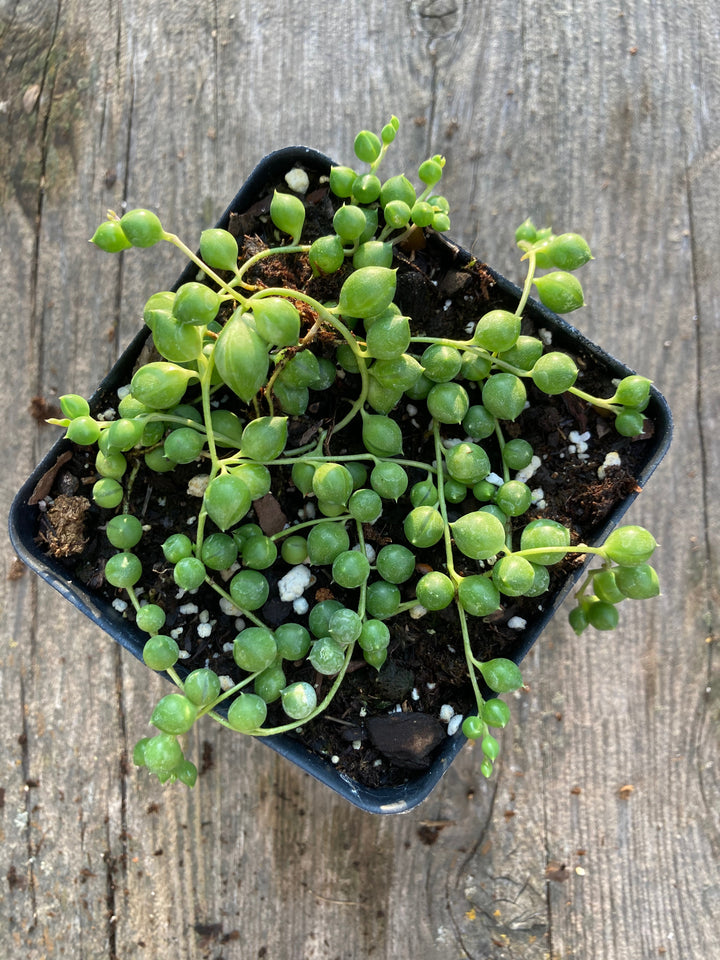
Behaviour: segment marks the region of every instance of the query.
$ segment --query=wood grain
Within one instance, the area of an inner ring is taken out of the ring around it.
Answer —
[[[431,150],[448,156],[445,191],[454,205],[453,236],[509,276],[516,272],[511,234],[525,216],[586,234],[596,255],[585,282],[589,305],[580,321],[587,335],[656,381],[671,402],[677,426],[672,450],[629,515],[658,535],[663,597],[625,612],[617,632],[578,640],[558,617],[526,662],[529,690],[515,698],[497,777],[483,783],[476,753],[468,747],[428,801],[405,817],[375,818],[350,808],[263,747],[204,725],[193,747],[206,766],[196,791],[158,791],[126,763],[162,685],[45,585],[17,572],[8,543],[0,554],[0,866],[0,955],[26,958],[212,958],[494,960],[706,960],[717,951],[720,880],[718,616],[720,277],[715,251],[720,210],[720,10],[711,0],[645,1],[415,0],[378,3],[260,0],[161,3],[156,0],[1,0],[0,5],[0,319],[7,365],[2,379],[3,509],[54,435],[27,412],[33,396],[54,403],[61,392],[89,393],[137,328],[146,291],[171,283],[183,266],[171,250],[105,259],[85,243],[108,207],[153,206],[182,235],[191,237],[216,218],[258,159],[275,147],[305,142],[347,161],[358,125],[378,128],[394,111],[402,122],[397,154],[405,165]]]

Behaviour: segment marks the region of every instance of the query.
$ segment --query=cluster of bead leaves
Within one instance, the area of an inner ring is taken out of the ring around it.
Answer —
[[[395,117],[379,135],[363,130],[355,140],[355,155],[369,170],[333,167],[328,187],[340,201],[330,235],[303,244],[305,206],[292,192],[275,192],[269,210],[280,244],[239,263],[237,240],[224,229],[208,229],[201,234],[199,258],[148,209],[110,215],[91,239],[108,253],[167,241],[179,248],[203,271],[202,279],[150,297],[143,313],[161,359],[139,367],[120,399],[117,420],[98,421],[79,395],[61,397],[63,419],[54,420],[76,444],[97,446],[94,501],[113,512],[105,533],[117,551],[104,567],[107,583],[124,590],[134,606],[137,626],[149,635],[142,654],[149,668],[167,672],[180,690],[160,699],[150,721],[160,732],[137,743],[133,759],[165,781],[195,782],[197,768],[184,755],[179,738],[204,714],[237,731],[261,737],[294,729],[327,709],[357,651],[378,671],[386,658],[395,616],[407,610],[415,616],[454,605],[478,711],[461,725],[465,736],[481,741],[483,775],[490,776],[499,747],[490,729],[505,727],[510,713],[502,698],[482,696],[480,678],[492,693],[510,692],[523,684],[518,666],[504,657],[482,662],[473,653],[467,618],[491,616],[506,597],[539,596],[548,589],[550,567],[571,552],[599,555],[603,566],[587,573],[570,616],[574,629],[615,627],[619,601],[658,593],[657,576],[647,562],[656,545],[651,533],[637,526],[619,527],[602,546],[572,545],[570,530],[550,518],[529,519],[515,544],[510,521],[531,510],[531,488],[516,475],[532,461],[533,450],[525,439],[506,439],[502,423],[515,420],[526,404],[526,380],[550,395],[570,391],[612,415],[621,435],[640,435],[651,382],[636,375],[623,379],[610,399],[591,397],[575,386],[578,371],[572,358],[520,333],[522,313],[533,283],[543,304],[562,314],[583,305],[582,289],[573,272],[591,258],[587,243],[577,234],[554,235],[525,221],[515,236],[528,268],[522,298],[514,313],[496,309],[480,317],[467,340],[417,336],[395,303],[394,246],[419,229],[448,230],[448,202],[435,192],[445,161],[437,155],[419,165],[420,193],[403,174],[381,181],[376,172],[399,126]],[[179,589],[191,592],[207,583],[245,624],[233,641],[233,656],[244,677],[228,690],[209,667],[195,669],[182,681],[176,670],[178,643],[164,632],[165,611],[141,596],[142,563],[135,549],[143,537],[142,519],[129,512],[129,491],[141,462],[157,472],[196,462],[203,496],[194,538],[175,533],[162,548]],[[308,583],[312,567],[327,565],[346,603],[331,598],[314,603],[304,620],[269,629],[260,616],[270,590],[266,573],[278,559]],[[330,275],[352,264],[336,303],[324,304],[295,289],[257,287],[247,280],[252,267],[265,256],[304,253],[315,275]],[[302,447],[288,447],[288,418],[306,412],[311,392],[329,389],[340,370],[358,375],[359,393],[332,428]],[[316,505],[315,517],[268,536],[252,519],[253,502],[270,491],[279,472]],[[404,454],[402,431],[390,414],[402,398],[425,405],[433,441],[433,462],[422,462]],[[388,500],[408,506],[401,531],[375,555],[366,548],[363,526],[379,519]],[[362,435],[362,453],[333,455],[330,445],[350,427]],[[292,680],[292,664],[307,659],[325,685]],[[241,399],[244,417],[211,401],[223,388]],[[422,568],[423,551],[438,544],[444,553],[443,569]],[[265,727],[268,704],[280,701],[287,723]],[[334,360],[313,349],[321,333],[335,339]],[[482,441],[492,437],[501,461],[492,465]],[[447,427],[464,432],[463,441],[444,442]],[[463,503],[464,513],[450,522],[447,506]],[[413,597],[402,601],[400,587],[415,580]],[[303,331],[299,305],[315,320]],[[482,402],[471,403],[468,386],[472,383]],[[230,304],[229,318],[219,324],[218,313]],[[226,718],[216,708],[230,700]]]

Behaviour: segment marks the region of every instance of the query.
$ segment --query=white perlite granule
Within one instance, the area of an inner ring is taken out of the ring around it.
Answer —
[[[220,597],[219,602],[220,609],[225,615],[235,617],[241,612],[235,605],[234,603],[225,597]]]
[[[598,469],[598,478],[602,480],[606,477],[607,470],[621,465],[621,459],[619,455],[616,451],[610,451],[606,456],[603,464]]]
[[[545,498],[545,492],[542,487],[535,487],[535,489],[530,491],[530,503],[538,510],[544,510],[547,505],[547,501]]]
[[[210,481],[209,475],[194,475],[188,483],[187,491],[188,495],[200,498],[204,496],[205,491]]]
[[[448,724],[447,728],[447,732],[448,736],[452,736],[457,733],[460,729],[464,718],[462,714],[455,714],[451,719]]]
[[[365,545],[365,554],[369,562],[372,564],[375,562],[376,556],[376,552],[374,548],[371,544],[366,542]],[[359,543],[352,548],[352,549],[360,552],[361,550]]]
[[[507,626],[511,629],[516,630],[520,630],[524,629],[527,625],[527,621],[519,616],[514,616],[508,620]]]
[[[455,714],[454,708],[449,704],[443,704],[440,709],[439,714],[439,719],[443,722],[448,722],[452,719]]]
[[[292,602],[300,598],[312,581],[312,574],[310,570],[307,566],[301,564],[292,568],[278,583],[278,588],[281,601],[286,602]]]
[[[517,471],[515,478],[515,480],[525,483],[534,476],[536,472],[540,467],[542,463],[541,459],[537,456],[533,455],[530,463],[525,467]]]
[[[570,431],[569,436],[570,444],[567,449],[571,453],[575,453],[581,456],[587,451],[588,447],[587,441],[590,439],[591,435],[589,431],[587,431],[581,434],[577,431]]]
[[[286,183],[290,189],[297,193],[305,194],[309,187],[309,177],[305,170],[296,167],[290,170],[285,176]]]

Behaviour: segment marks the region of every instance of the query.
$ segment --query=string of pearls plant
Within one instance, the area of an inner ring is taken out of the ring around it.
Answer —
[[[330,235],[304,243],[305,207],[298,195],[275,191],[269,218],[286,241],[240,261],[237,240],[225,229],[204,230],[197,255],[146,209],[108,215],[91,240],[107,253],[168,242],[179,248],[202,272],[202,278],[150,296],[143,315],[160,358],[138,368],[112,422],[94,418],[86,400],[74,394],[61,397],[62,418],[53,420],[75,444],[97,446],[94,503],[110,512],[105,534],[116,551],[104,567],[107,583],[125,591],[134,608],[137,626],[148,634],[143,656],[150,669],[167,672],[179,690],[161,698],[150,719],[159,732],[136,743],[133,761],[165,780],[193,785],[198,773],[179,740],[203,714],[240,733],[268,737],[305,724],[328,708],[354,657],[382,668],[398,614],[454,608],[477,708],[461,725],[465,736],[481,741],[483,775],[490,776],[500,746],[490,730],[506,726],[510,710],[499,696],[484,697],[481,679],[494,695],[516,690],[523,683],[519,667],[504,657],[483,662],[474,653],[467,619],[489,617],[507,597],[540,596],[549,588],[549,568],[570,553],[598,555],[602,566],[587,573],[570,616],[574,629],[615,627],[619,601],[656,595],[659,582],[648,561],[656,545],[651,533],[637,526],[619,527],[600,546],[572,545],[569,528],[538,515],[514,535],[511,523],[531,510],[531,489],[515,475],[530,464],[534,450],[524,438],[508,439],[503,424],[516,419],[526,405],[528,380],[549,396],[568,391],[611,414],[618,434],[640,435],[651,381],[637,375],[624,378],[610,398],[591,397],[574,385],[579,371],[571,357],[521,333],[521,318],[532,286],[547,307],[563,314],[583,305],[582,289],[573,272],[591,258],[587,243],[574,232],[556,236],[525,221],[515,236],[528,272],[517,310],[494,309],[479,318],[467,339],[420,336],[395,304],[394,248],[418,230],[446,231],[450,226],[448,202],[437,191],[445,161],[435,155],[418,166],[419,190],[402,174],[382,181],[377,173],[399,127],[394,116],[379,135],[363,130],[355,140],[355,155],[365,171],[333,166],[328,186],[339,202]],[[163,631],[167,613],[143,596],[142,519],[129,511],[130,492],[141,464],[157,473],[196,463],[203,493],[193,537],[174,532],[162,546],[177,587],[190,592],[205,584],[247,624],[234,638],[233,657],[243,677],[228,690],[208,665],[179,677],[177,641]],[[341,599],[319,600],[302,616],[271,629],[261,615],[270,593],[268,574],[273,567],[309,582],[311,568],[328,567]],[[322,303],[300,290],[252,283],[253,270],[265,257],[305,256],[316,277],[345,272],[336,303]],[[306,443],[289,443],[289,420],[304,413],[316,392],[331,389],[339,373],[358,382],[357,395],[337,412],[336,422]],[[253,503],[273,490],[290,487],[315,498],[317,515],[268,536],[252,518]],[[426,410],[432,436],[430,459],[414,459],[393,412],[403,397]],[[404,506],[404,519],[394,541],[368,554],[365,531],[393,501]],[[293,679],[294,665],[308,660],[321,683]],[[335,453],[349,433],[362,437],[358,453]],[[429,570],[418,563],[430,548],[440,549],[443,562]],[[279,701],[286,721],[266,726],[268,704]],[[495,464],[487,448],[501,452]],[[445,444],[448,429],[457,442]],[[228,701],[227,717],[217,709]]]

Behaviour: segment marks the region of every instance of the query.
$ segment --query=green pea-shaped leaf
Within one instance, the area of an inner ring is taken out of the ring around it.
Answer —
[[[411,209],[409,205],[401,200],[393,200],[388,202],[384,209],[384,214],[386,226],[398,229],[405,227],[411,218]]]
[[[444,163],[444,159],[439,157],[434,157],[423,162],[418,169],[418,175],[422,182],[429,186],[433,185],[441,179]]]
[[[549,395],[556,395],[564,392],[574,385],[578,375],[577,366],[571,357],[559,351],[553,351],[540,357],[532,368],[531,375],[536,386],[545,393]]]
[[[562,270],[573,271],[592,259],[591,251],[585,239],[576,233],[566,233],[561,235],[553,237],[548,244],[547,252],[554,265]]]
[[[179,735],[188,731],[194,723],[197,713],[197,708],[189,699],[181,694],[169,694],[161,699],[151,715],[150,722],[159,729],[166,733]]]
[[[215,365],[225,383],[245,402],[249,402],[263,385],[267,379],[268,361],[267,343],[250,325],[244,315],[237,311],[226,323],[219,335],[214,348],[214,357]]]
[[[406,354],[388,359],[377,360],[369,370],[371,376],[384,388],[396,387],[404,391],[413,385],[421,374],[423,369],[420,363],[413,356]]]
[[[134,247],[145,248],[153,245],[163,238],[164,232],[160,221],[156,214],[146,209],[135,209],[127,212],[120,219],[119,224],[129,243]]]
[[[282,409],[285,413],[291,416],[300,415],[306,411],[309,403],[309,392],[307,387],[294,387],[287,384],[281,376],[275,382],[273,389],[274,394]]]
[[[619,567],[615,574],[617,586],[622,595],[634,599],[645,599],[657,596],[660,592],[660,586],[656,571],[648,564],[643,563],[630,567]]]
[[[167,317],[171,315],[175,297],[175,293],[168,291],[162,291],[152,295],[147,301],[144,308],[143,318],[148,327],[153,331],[158,317]]]
[[[416,191],[412,184],[405,176],[401,174],[390,178],[383,183],[380,198],[381,205],[384,207],[389,203],[393,201],[402,201],[406,204],[411,207],[416,203]]]
[[[353,491],[353,483],[352,476],[345,466],[337,463],[326,462],[317,467],[312,479],[312,488],[318,498],[328,503],[342,505],[346,504]]]
[[[247,514],[251,504],[251,495],[247,486],[240,477],[229,474],[223,474],[213,479],[207,486],[204,496],[204,505],[210,517],[223,532],[236,524]]]
[[[135,398],[151,409],[166,409],[175,405],[180,402],[187,388],[188,381],[197,375],[194,372],[183,368],[174,363],[162,361],[147,364],[137,370],[131,381],[131,392]]]
[[[354,204],[345,204],[336,211],[333,218],[333,227],[341,240],[350,243],[356,241],[362,234],[366,227],[366,219],[363,210],[358,206]]]
[[[132,246],[122,229],[119,222],[109,220],[100,224],[90,241],[106,252],[114,253],[119,252]]]
[[[389,268],[391,267],[393,258],[393,249],[391,244],[377,240],[369,240],[360,245],[353,255],[353,267],[357,269],[368,266],[383,266]]]
[[[370,266],[362,268],[351,274],[342,286],[339,301],[339,312],[344,315],[363,318],[376,316],[384,311],[392,302],[396,287],[396,271],[385,267]]]
[[[535,550],[546,547],[553,548],[546,553],[533,554],[528,557],[534,564],[553,565],[564,558],[566,552],[557,548],[570,546],[570,531],[557,521],[546,518],[538,518],[529,522],[523,530],[520,543],[521,550]]]
[[[181,323],[200,326],[205,326],[215,319],[221,302],[220,296],[207,285],[193,281],[184,284],[177,290],[173,305],[173,316]]]
[[[460,603],[464,610],[474,616],[487,616],[497,610],[500,605],[500,595],[498,590],[491,580],[481,575],[472,575],[463,578],[459,583],[458,592]]]
[[[465,485],[473,485],[484,479],[490,472],[491,467],[489,459],[484,449],[480,446],[471,442],[462,442],[446,451],[445,455],[448,471],[451,477]]]
[[[565,271],[555,271],[536,278],[535,283],[542,303],[549,309],[561,314],[570,312],[583,306],[584,298],[581,284],[574,275]]]
[[[279,379],[287,386],[293,388],[299,388],[308,387],[314,383],[320,375],[320,367],[317,357],[309,350],[302,350],[289,359],[279,375]]]
[[[435,211],[430,203],[423,201],[417,201],[412,208],[412,219],[414,224],[418,227],[427,227],[431,225],[435,216]]]
[[[531,243],[535,241],[537,231],[531,219],[527,218],[515,231],[515,238],[516,242],[525,241]]]
[[[336,235],[328,235],[319,238],[312,243],[308,255],[309,262],[313,271],[314,275],[335,273],[343,265],[345,256],[341,238]]]
[[[90,409],[88,401],[84,397],[74,394],[67,394],[59,398],[61,409],[64,416],[70,419],[74,419],[75,417],[86,416],[90,415]]]
[[[480,664],[480,671],[488,687],[495,692],[499,693],[512,691],[519,688],[523,683],[521,672],[515,663],[505,658],[497,658]]]
[[[237,267],[238,255],[238,248],[237,241],[227,230],[213,228],[202,231],[200,239],[200,252],[203,259],[208,265],[216,269],[233,270]]]
[[[373,132],[366,130],[362,130],[357,135],[354,142],[354,152],[358,159],[367,163],[373,163],[380,155],[382,147],[381,141]]]
[[[644,377],[637,375],[629,375],[622,379],[618,385],[612,400],[614,402],[642,409],[643,405],[647,402],[650,392],[651,381]]]
[[[283,451],[287,441],[288,431],[287,417],[265,416],[251,421],[245,426],[242,436],[242,454],[256,461],[270,461],[276,459]]]
[[[385,416],[364,414],[362,420],[362,437],[365,448],[375,456],[384,457],[393,457],[402,452],[403,442],[401,429],[395,421]]]
[[[372,357],[380,359],[393,359],[401,356],[408,348],[411,338],[411,332],[408,317],[393,314],[385,316],[373,323],[368,332],[366,340],[368,353]]]
[[[286,193],[281,193],[275,190],[270,207],[270,216],[276,227],[283,232],[290,234],[294,245],[299,242],[305,219],[305,209],[301,200],[296,196]]]
[[[603,546],[603,553],[616,563],[626,567],[646,562],[652,554],[657,544],[652,534],[644,528],[636,525],[627,525],[618,527],[610,533]]]
[[[483,511],[476,511],[464,515],[450,525],[455,543],[458,548],[465,556],[478,560],[488,559],[502,550],[505,545],[505,530],[501,521],[491,513]]]
[[[293,304],[283,297],[268,297],[253,300],[252,309],[257,331],[268,344],[279,346],[293,346],[297,344],[300,333],[300,314]]]
[[[473,336],[473,342],[491,352],[500,352],[508,350],[515,344],[520,334],[521,324],[521,318],[508,310],[496,309],[489,312],[478,320]]]
[[[352,192],[352,186],[358,174],[352,168],[345,166],[331,167],[329,179],[330,187],[333,193],[338,197],[342,199],[350,198]]]
[[[155,315],[152,331],[153,341],[158,352],[168,360],[177,363],[181,363],[197,359],[202,351],[203,345],[202,332],[200,327],[179,322],[175,317],[158,310]]]

